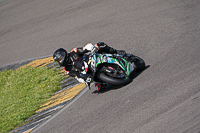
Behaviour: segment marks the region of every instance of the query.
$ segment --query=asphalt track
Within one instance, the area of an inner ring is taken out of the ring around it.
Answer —
[[[200,133],[200,127],[200,53],[200,0],[127,0],[123,1],[119,0],[47,0],[8,0],[0,3],[0,57],[1,66],[22,60],[50,55],[60,46],[70,50],[74,47],[83,46],[89,42],[95,43],[99,41],[103,41],[112,46],[118,49],[124,49],[143,58],[149,66],[146,70],[133,79],[131,83],[122,87],[111,87],[99,94],[93,93],[93,90],[87,90],[81,97],[55,117],[33,131],[40,133],[53,133],[57,132],[70,133],[123,133],[182,133]]]

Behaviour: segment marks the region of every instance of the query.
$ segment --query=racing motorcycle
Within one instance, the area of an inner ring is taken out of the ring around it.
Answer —
[[[84,78],[88,84],[90,90],[90,83],[94,82],[98,83],[102,83],[116,85],[123,85],[127,84],[131,81],[130,77],[129,77],[132,72],[139,72],[145,69],[145,63],[143,59],[139,57],[132,54],[127,54],[125,57],[121,55],[117,54],[107,54],[92,53],[88,54],[85,54],[83,57],[85,69],[81,74]]]

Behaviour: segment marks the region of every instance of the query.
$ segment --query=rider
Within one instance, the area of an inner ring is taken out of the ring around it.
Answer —
[[[88,79],[86,79],[82,76],[81,72],[84,71],[84,64],[81,57],[83,57],[84,54],[90,52],[94,52],[94,51],[98,53],[106,53],[115,54],[113,53],[119,54],[125,56],[126,54],[127,53],[123,50],[117,50],[107,45],[106,43],[102,42],[98,42],[95,46],[91,43],[88,43],[86,46],[82,47],[78,47],[71,50],[72,51],[68,53],[65,49],[61,48],[57,49],[54,53],[53,55],[54,61],[58,63],[60,66],[64,66],[64,69],[67,75],[68,74],[70,76],[75,77],[79,82],[88,84],[87,83],[88,81]],[[99,91],[101,89],[105,88],[106,86],[102,84],[99,83],[95,85],[97,90]]]

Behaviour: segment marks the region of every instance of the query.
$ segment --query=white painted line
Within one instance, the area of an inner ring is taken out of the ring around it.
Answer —
[[[58,115],[65,110],[70,106],[77,100],[88,90],[89,90],[89,87],[88,86],[80,92],[74,99],[59,111],[54,115],[43,123],[30,132],[30,133],[34,133],[35,132],[41,128],[45,125],[50,121],[56,117]],[[90,85],[92,86],[95,84],[93,83]]]

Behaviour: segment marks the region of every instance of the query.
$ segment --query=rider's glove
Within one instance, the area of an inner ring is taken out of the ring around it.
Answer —
[[[93,79],[90,77],[88,77],[85,81],[85,83],[89,88],[90,90],[90,85]]]

